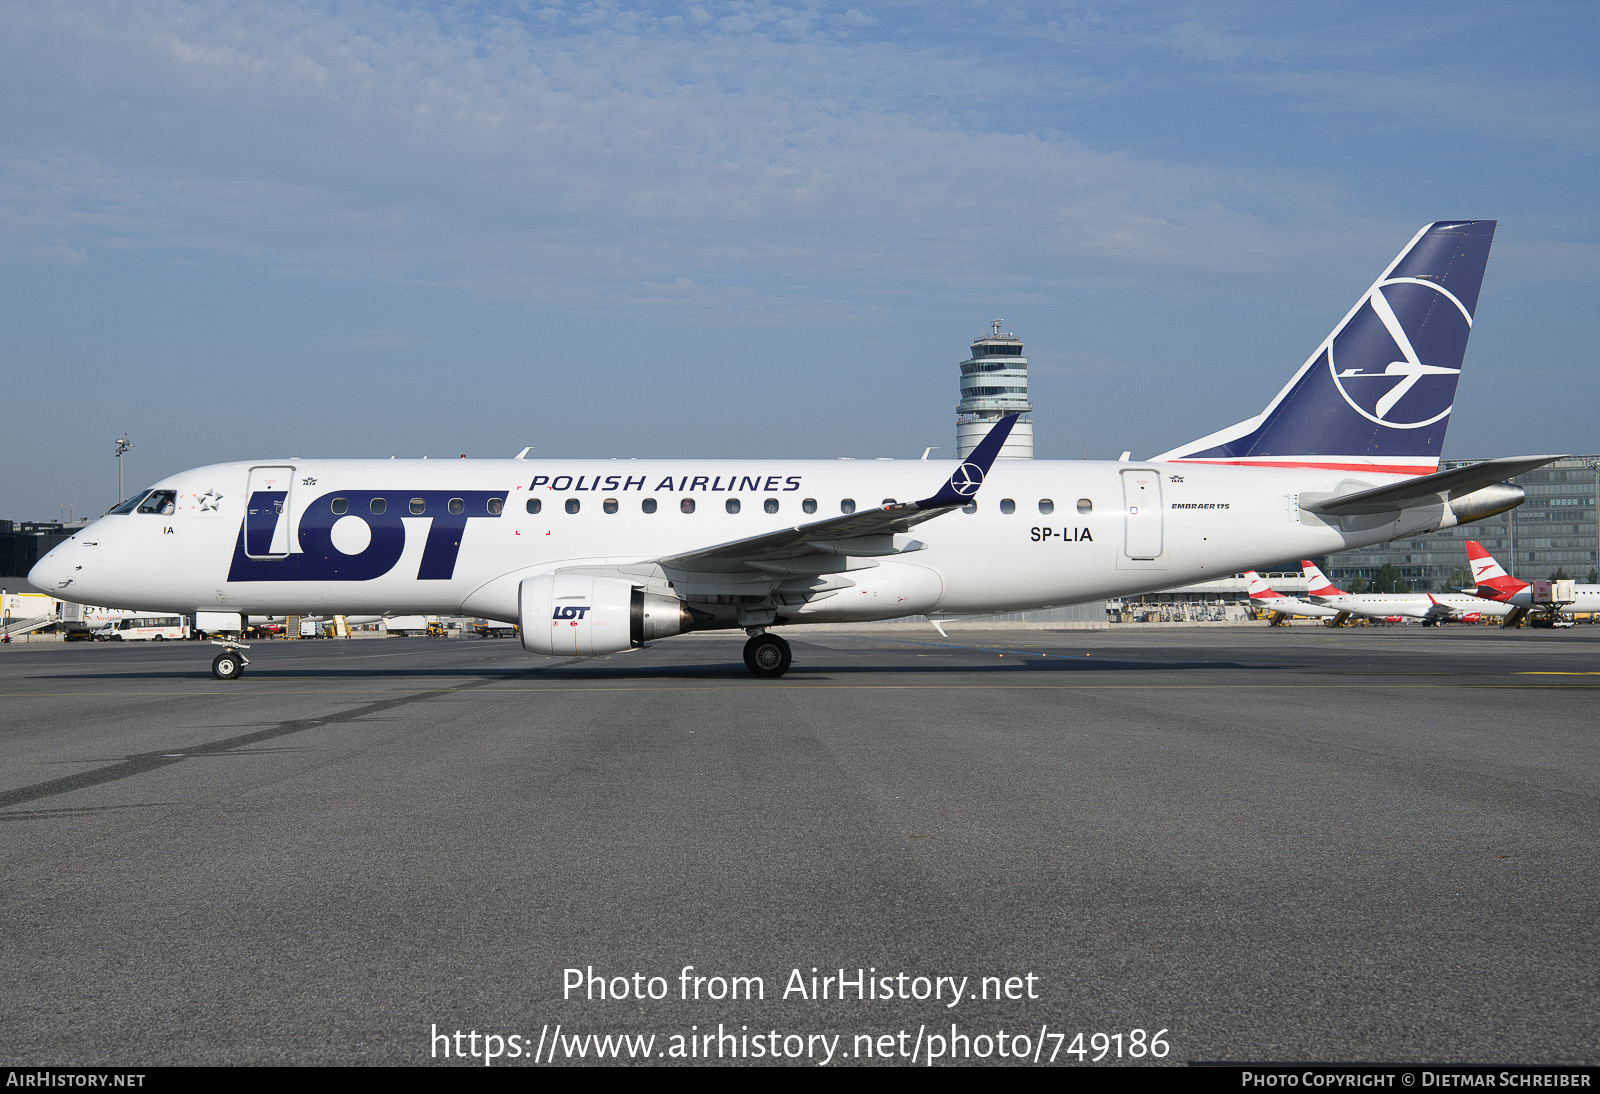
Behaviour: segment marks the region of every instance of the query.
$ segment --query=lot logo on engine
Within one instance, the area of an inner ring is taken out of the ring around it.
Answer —
[[[553,614],[552,619],[583,619],[586,612],[591,609],[591,606],[562,606],[556,608]]]

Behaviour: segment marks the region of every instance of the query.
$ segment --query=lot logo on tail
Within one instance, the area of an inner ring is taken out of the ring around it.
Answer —
[[[1459,360],[1459,355],[1449,352],[1464,345],[1473,321],[1465,305],[1446,289],[1416,276],[1383,280],[1370,291],[1359,310],[1329,346],[1328,365],[1336,386],[1352,409],[1374,423],[1401,429],[1416,429],[1438,422],[1450,413],[1460,369],[1429,364],[1420,357],[1417,346],[1430,356]],[[1381,369],[1370,366],[1386,357],[1391,358]],[[1340,358],[1357,363],[1341,369]]]
[[[983,468],[970,462],[962,464],[952,476],[950,482],[951,488],[958,494],[964,497],[968,497],[976,494],[981,486],[985,476]]]

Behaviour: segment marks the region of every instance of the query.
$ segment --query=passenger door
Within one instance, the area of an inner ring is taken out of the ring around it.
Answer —
[[[1125,556],[1135,560],[1154,560],[1163,553],[1163,518],[1160,473],[1149,468],[1121,471],[1125,506]]]
[[[274,559],[287,557],[290,552],[290,531],[293,525],[292,490],[295,468],[291,466],[260,466],[250,468],[246,502],[245,533],[245,553],[247,557],[257,559]]]

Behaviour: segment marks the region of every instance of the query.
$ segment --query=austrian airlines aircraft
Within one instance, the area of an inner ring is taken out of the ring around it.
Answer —
[[[1465,544],[1476,583],[1475,596],[1502,605],[1509,611],[1522,610],[1516,613],[1518,618],[1528,609],[1536,606],[1534,584],[1514,578],[1476,540],[1467,540]],[[1561,604],[1561,610],[1580,613],[1600,611],[1600,585],[1573,582],[1574,602]]]
[[[1298,616],[1317,618],[1331,618],[1340,615],[1337,611],[1314,604],[1307,603],[1296,598],[1278,593],[1256,571],[1245,571],[1249,601],[1252,607],[1272,613],[1272,625],[1280,625],[1287,617]]]
[[[1483,616],[1503,617],[1510,609],[1465,593],[1400,593],[1352,594],[1339,589],[1331,583],[1315,564],[1307,560],[1301,563],[1309,583],[1308,594],[1315,603],[1346,613],[1370,618],[1393,619],[1407,618],[1420,620],[1425,626],[1447,621],[1480,622]]]
[[[209,466],[174,475],[127,500],[44,556],[28,580],[57,596],[111,605],[266,614],[458,613],[520,622],[524,647],[540,654],[602,656],[690,630],[744,628],[746,665],[758,676],[779,676],[790,667],[790,646],[771,628],[916,615],[1001,612],[1099,600],[1211,579],[1271,559],[1329,553],[1452,526],[1519,505],[1522,489],[1500,481],[1559,457],[1506,458],[1438,473],[1437,464],[1494,230],[1492,221],[1449,221],[1421,228],[1269,404],[1250,419],[1144,462],[994,461],[1015,419],[1002,417],[967,460],[954,468],[918,461],[309,460],[274,458]],[[220,678],[237,676],[245,660],[230,649],[212,665]]]

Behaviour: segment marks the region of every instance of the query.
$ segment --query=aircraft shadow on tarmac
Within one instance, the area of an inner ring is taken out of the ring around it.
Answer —
[[[254,661],[241,680],[247,683],[252,679],[281,681],[290,679],[337,680],[472,679],[486,681],[528,678],[565,680],[622,679],[704,679],[751,678],[743,663],[726,661],[637,667],[600,661],[556,666],[393,669],[321,667],[272,667],[261,660]],[[1197,670],[1260,670],[1286,667],[1275,664],[1201,660],[1192,661],[1046,656],[1007,653],[1004,658],[972,650],[985,659],[963,663],[953,658],[925,664],[841,664],[824,661],[796,665],[784,679],[807,680],[839,676],[979,675],[1102,672],[1151,672]],[[33,680],[114,681],[210,679],[209,670],[204,664],[157,671],[39,674],[27,678]]]

